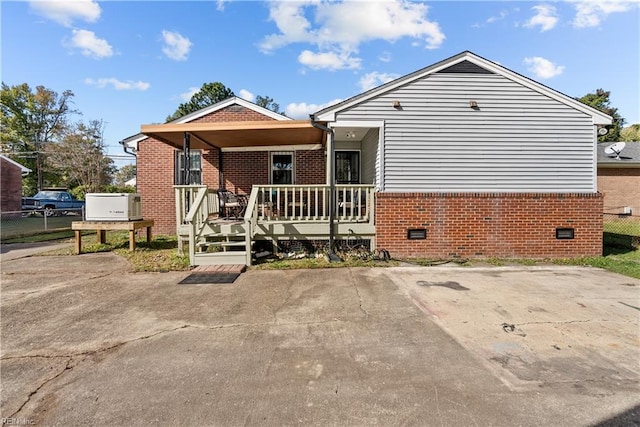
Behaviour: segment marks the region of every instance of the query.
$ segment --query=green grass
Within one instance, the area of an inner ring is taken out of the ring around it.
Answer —
[[[609,233],[629,236],[633,236],[640,237],[640,220],[636,220],[630,216],[628,219],[612,220],[606,220],[603,225],[604,231],[605,233]]]
[[[149,245],[145,240],[136,240],[136,251],[129,251],[129,240],[127,232],[108,232],[105,244],[98,244],[96,240],[96,233],[91,233],[83,238],[82,253],[114,252],[131,262],[134,271],[143,272],[189,271],[189,258],[187,254],[179,255],[177,249],[177,238],[173,236],[156,236]],[[46,252],[39,254],[45,256],[75,255],[74,249],[73,245],[70,247]],[[72,238],[69,242],[73,242]]]
[[[399,262],[394,260],[387,261],[371,260],[365,260],[354,258],[343,257],[341,262],[329,262],[324,256],[316,258],[288,259],[271,259],[261,260],[252,265],[250,269],[261,270],[278,270],[301,269],[335,268],[354,267],[390,267],[399,265]]]
[[[25,238],[41,239],[43,240],[31,240],[38,241],[52,240],[58,237],[48,235],[52,233],[71,232],[71,223],[82,219],[78,216],[54,216],[46,218],[47,229],[45,231],[45,219],[41,216],[34,215],[34,216],[11,218],[2,218],[0,221],[0,236],[2,243],[21,242],[25,242]]]
[[[491,258],[483,260],[454,259],[450,260],[416,259],[406,260],[416,265],[429,266],[450,262],[454,262],[462,266],[471,266],[481,264],[499,266],[518,264],[523,265],[533,265],[548,264],[589,266],[606,269],[613,272],[640,279],[640,249],[634,249],[627,244],[638,242],[626,237],[605,233],[605,248],[603,256],[565,259],[548,259],[544,260]],[[83,253],[107,252],[112,251],[128,260],[136,271],[189,271],[189,258],[187,254],[179,255],[177,251],[177,237],[157,236],[149,245],[144,241],[138,241],[136,250],[132,252],[128,251],[129,245],[128,234],[124,232],[108,232],[106,244],[97,244],[94,232],[83,237]],[[257,270],[310,269],[352,267],[391,267],[401,265],[401,260],[380,261],[374,260],[363,260],[356,257],[350,258],[343,255],[343,262],[328,262],[324,257],[296,259],[261,259],[250,268]],[[46,252],[41,255],[74,255],[74,248],[71,244],[69,248]],[[68,242],[72,243],[74,239],[69,239]]]
[[[640,250],[611,250],[607,255],[596,257],[586,257],[570,259],[560,259],[554,260],[554,264],[567,265],[574,265],[589,266],[601,268],[627,276],[640,279]]]

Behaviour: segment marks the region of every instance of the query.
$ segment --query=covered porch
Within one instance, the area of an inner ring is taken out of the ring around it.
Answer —
[[[375,195],[378,171],[379,139],[380,128],[353,125],[332,129],[307,121],[282,120],[277,121],[168,124],[142,126],[142,133],[175,148],[184,165],[178,185],[174,186],[175,197],[176,231],[183,248],[188,248],[192,265],[251,263],[254,243],[258,241],[272,241],[275,247],[282,241],[328,241],[331,248],[333,240],[348,239],[368,240],[375,248]],[[244,196],[243,210],[232,215],[220,211],[219,192],[222,188]],[[202,162],[212,160],[213,175],[204,169],[194,172],[192,152],[203,151]],[[193,176],[200,176],[201,182],[194,182]]]

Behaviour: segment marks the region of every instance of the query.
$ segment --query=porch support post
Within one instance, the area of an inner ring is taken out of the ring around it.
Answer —
[[[218,170],[219,174],[218,181],[219,179],[218,185],[219,183],[218,188],[223,189],[225,188],[224,180],[223,167],[223,152],[221,148],[218,148]]]
[[[184,132],[184,137],[183,135],[184,141],[183,149],[184,161],[184,166],[183,185],[190,185],[190,169],[191,165],[190,163],[191,159],[190,154],[190,135],[188,132]]]

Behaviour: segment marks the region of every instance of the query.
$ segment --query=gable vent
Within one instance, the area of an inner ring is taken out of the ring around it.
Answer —
[[[465,60],[437,72],[438,73],[459,73],[482,74],[494,74],[494,73],[471,62],[467,60]]]

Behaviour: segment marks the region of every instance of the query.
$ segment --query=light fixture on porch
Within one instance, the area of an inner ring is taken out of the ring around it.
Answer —
[[[392,103],[393,108],[396,108],[397,109],[401,107],[401,104],[399,100],[393,100]]]
[[[347,131],[346,136],[346,138],[351,139],[355,138],[356,136],[355,132],[353,131]]]
[[[473,110],[478,110],[479,108],[477,101],[473,100],[470,100],[469,103],[470,108],[475,109]]]

